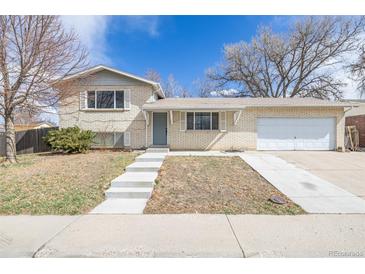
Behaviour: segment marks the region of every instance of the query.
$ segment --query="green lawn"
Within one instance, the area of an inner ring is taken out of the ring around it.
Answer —
[[[18,157],[18,163],[11,166],[0,164],[0,215],[26,214],[41,215],[45,214],[70,215],[86,213],[104,200],[104,190],[109,187],[111,180],[123,173],[126,166],[133,162],[136,154],[128,152],[93,151],[85,154],[73,154],[69,155],[55,154],[34,154],[22,155]]]

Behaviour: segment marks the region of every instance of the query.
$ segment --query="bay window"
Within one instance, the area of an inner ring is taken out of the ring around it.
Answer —
[[[187,120],[186,118],[187,124],[187,130],[218,130],[219,126],[218,123],[218,119],[219,115],[218,112],[187,112]]]
[[[88,91],[87,94],[87,108],[90,109],[123,109],[124,107],[124,91],[120,90],[115,91],[111,90],[107,90],[105,91],[99,90],[101,91]]]

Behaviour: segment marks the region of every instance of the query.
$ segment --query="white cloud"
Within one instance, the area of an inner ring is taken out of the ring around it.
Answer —
[[[357,89],[357,82],[350,78],[350,77],[349,73],[344,70],[346,69],[340,68],[334,75],[335,79],[340,80],[344,83],[346,84],[346,86],[342,88],[343,92],[343,97],[346,99],[359,99],[360,97],[360,93]]]
[[[105,64],[112,65],[112,61],[107,54],[107,37],[108,25],[112,19],[107,16],[61,16],[62,22],[66,28],[73,29],[78,34],[80,39],[82,43],[87,49],[89,53],[89,58],[91,65],[100,64]]]
[[[215,91],[210,92],[210,95],[214,97],[225,96],[235,96],[239,94],[239,91],[235,89],[232,88],[230,89]]]
[[[358,83],[353,79],[352,79],[348,66],[353,63],[357,61],[359,52],[355,51],[353,52],[347,53],[345,54],[339,59],[340,63],[333,66],[333,67],[330,71],[334,74],[332,75],[336,80],[340,80],[343,83],[347,85],[342,88],[343,93],[343,97],[346,99],[360,99],[360,95],[361,95],[360,91],[356,88]]]
[[[126,32],[124,33],[139,32],[145,32],[152,37],[155,37],[159,35],[159,17],[157,16],[121,16],[120,18],[122,22],[123,26],[121,26],[121,31]]]

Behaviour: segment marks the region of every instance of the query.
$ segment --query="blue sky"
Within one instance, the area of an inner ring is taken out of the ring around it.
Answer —
[[[89,48],[91,65],[102,63],[129,72],[143,76],[147,70],[152,68],[159,72],[165,80],[171,72],[180,84],[192,91],[194,88],[193,81],[198,78],[202,78],[206,69],[218,63],[222,58],[223,45],[227,43],[234,43],[243,40],[250,41],[260,24],[269,25],[279,31],[285,29],[293,17],[261,16],[115,16],[111,17],[93,16],[84,16],[74,17],[64,17],[66,24],[71,25],[79,31],[81,39]]]

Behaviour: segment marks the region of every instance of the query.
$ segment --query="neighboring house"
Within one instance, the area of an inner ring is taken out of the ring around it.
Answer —
[[[166,146],[178,150],[332,150],[344,150],[344,141],[345,109],[351,107],[353,103],[343,102],[334,102],[310,98],[164,98],[164,93],[159,84],[124,72],[103,66],[97,66],[86,71],[69,77],[66,79],[79,81],[78,94],[61,103],[59,111],[60,119],[60,127],[78,126],[98,133],[100,137],[107,132],[108,145],[116,147],[121,146],[136,148],[141,148],[153,146]]]
[[[15,129],[16,132],[29,130],[34,129],[47,128],[54,127],[54,125],[48,122],[41,122],[37,123],[21,124],[16,124],[14,125]]]
[[[356,126],[356,127],[359,132],[359,144],[361,147],[365,147],[365,100],[359,100],[353,99],[355,100],[347,100],[345,101],[351,104],[356,104],[359,106],[349,109],[345,114],[346,118],[345,122],[346,126]]]

